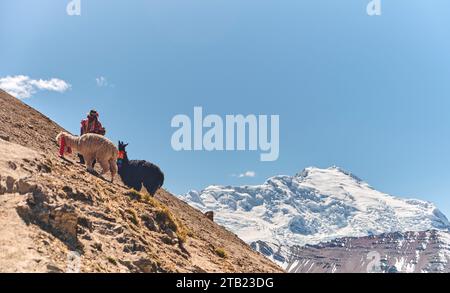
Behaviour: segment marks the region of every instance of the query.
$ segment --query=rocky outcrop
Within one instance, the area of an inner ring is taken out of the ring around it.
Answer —
[[[214,213],[213,211],[209,211],[205,213],[205,215],[209,220],[214,222]]]
[[[12,193],[14,192],[15,180],[13,177],[9,176],[8,176],[6,180],[6,190],[8,193]]]
[[[4,185],[2,181],[1,174],[0,177],[0,195],[4,195],[7,191],[7,187],[5,186]]]
[[[5,141],[9,141],[10,139],[11,138],[7,135],[2,133],[0,133],[0,139],[4,140]]]
[[[16,208],[18,213],[26,222],[35,224],[48,231],[65,242],[67,246],[73,250],[79,249],[82,250],[82,247],[78,241],[77,233],[78,225],[78,215],[74,207],[66,204],[58,205],[51,205],[44,201],[45,196],[44,196],[38,191],[29,197],[26,204],[20,205]]]

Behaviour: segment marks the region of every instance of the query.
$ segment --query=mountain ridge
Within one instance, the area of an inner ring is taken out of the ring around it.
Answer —
[[[450,273],[450,233],[445,231],[429,230],[417,232],[398,232],[358,237],[350,237],[338,238],[327,242],[311,245],[288,247],[282,247],[272,243],[267,243],[260,241],[251,244],[254,249],[262,253],[275,262],[286,268],[289,273],[366,273],[370,272],[383,273]]]

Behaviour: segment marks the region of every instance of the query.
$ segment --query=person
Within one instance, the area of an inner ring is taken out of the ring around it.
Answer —
[[[95,110],[91,110],[87,116],[87,119],[82,120],[81,122],[81,126],[80,135],[88,134],[89,133],[93,133],[98,134],[104,136],[106,133],[106,131],[99,120],[99,115],[97,111]]]
[[[87,115],[87,118],[81,121],[81,123],[80,136],[91,133],[98,134],[104,136],[106,133],[106,131],[99,120],[99,114],[96,110],[92,109]],[[79,159],[81,164],[85,164],[84,157],[80,154],[78,154]],[[94,160],[94,164],[95,166],[95,162]]]

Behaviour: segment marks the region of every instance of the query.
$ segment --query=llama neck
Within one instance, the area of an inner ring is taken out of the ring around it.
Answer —
[[[126,169],[127,170],[129,165],[129,161],[127,156],[125,152],[123,159],[122,157],[120,164],[118,165],[119,169],[118,171],[121,176],[123,176],[127,173]],[[124,180],[124,176],[122,179]]]
[[[126,152],[123,151],[119,152],[123,154],[122,155],[118,160],[122,161],[121,162],[122,167],[127,167],[125,166],[129,165],[129,160],[127,155]]]
[[[72,135],[67,135],[66,137],[65,135],[65,140],[67,147],[69,147],[73,149],[74,150],[78,150],[79,142],[79,137],[71,136]]]
[[[127,165],[129,164],[129,160],[126,152],[125,152],[123,160],[124,164]]]

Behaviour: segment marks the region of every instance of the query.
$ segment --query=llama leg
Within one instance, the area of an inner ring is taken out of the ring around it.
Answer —
[[[78,154],[78,157],[80,161],[80,164],[85,164],[85,162],[84,157],[80,154]]]
[[[117,160],[111,159],[110,158],[109,163],[111,175],[111,183],[115,182],[114,181],[115,176],[118,172]]]
[[[100,164],[102,168],[102,172],[101,174],[103,175],[110,171],[110,166],[108,161],[99,161]]]
[[[143,184],[146,189],[147,189],[148,193],[152,196],[154,196],[156,192],[159,188],[159,187],[156,182],[153,181],[155,180],[147,179]]]
[[[94,161],[93,157],[89,156],[84,156],[86,164],[87,170],[89,172],[93,172],[94,170],[92,164],[93,166],[93,161]]]
[[[142,183],[135,181],[133,182],[128,182],[128,184],[126,184],[129,188],[133,189],[139,192],[140,191],[142,190]]]

